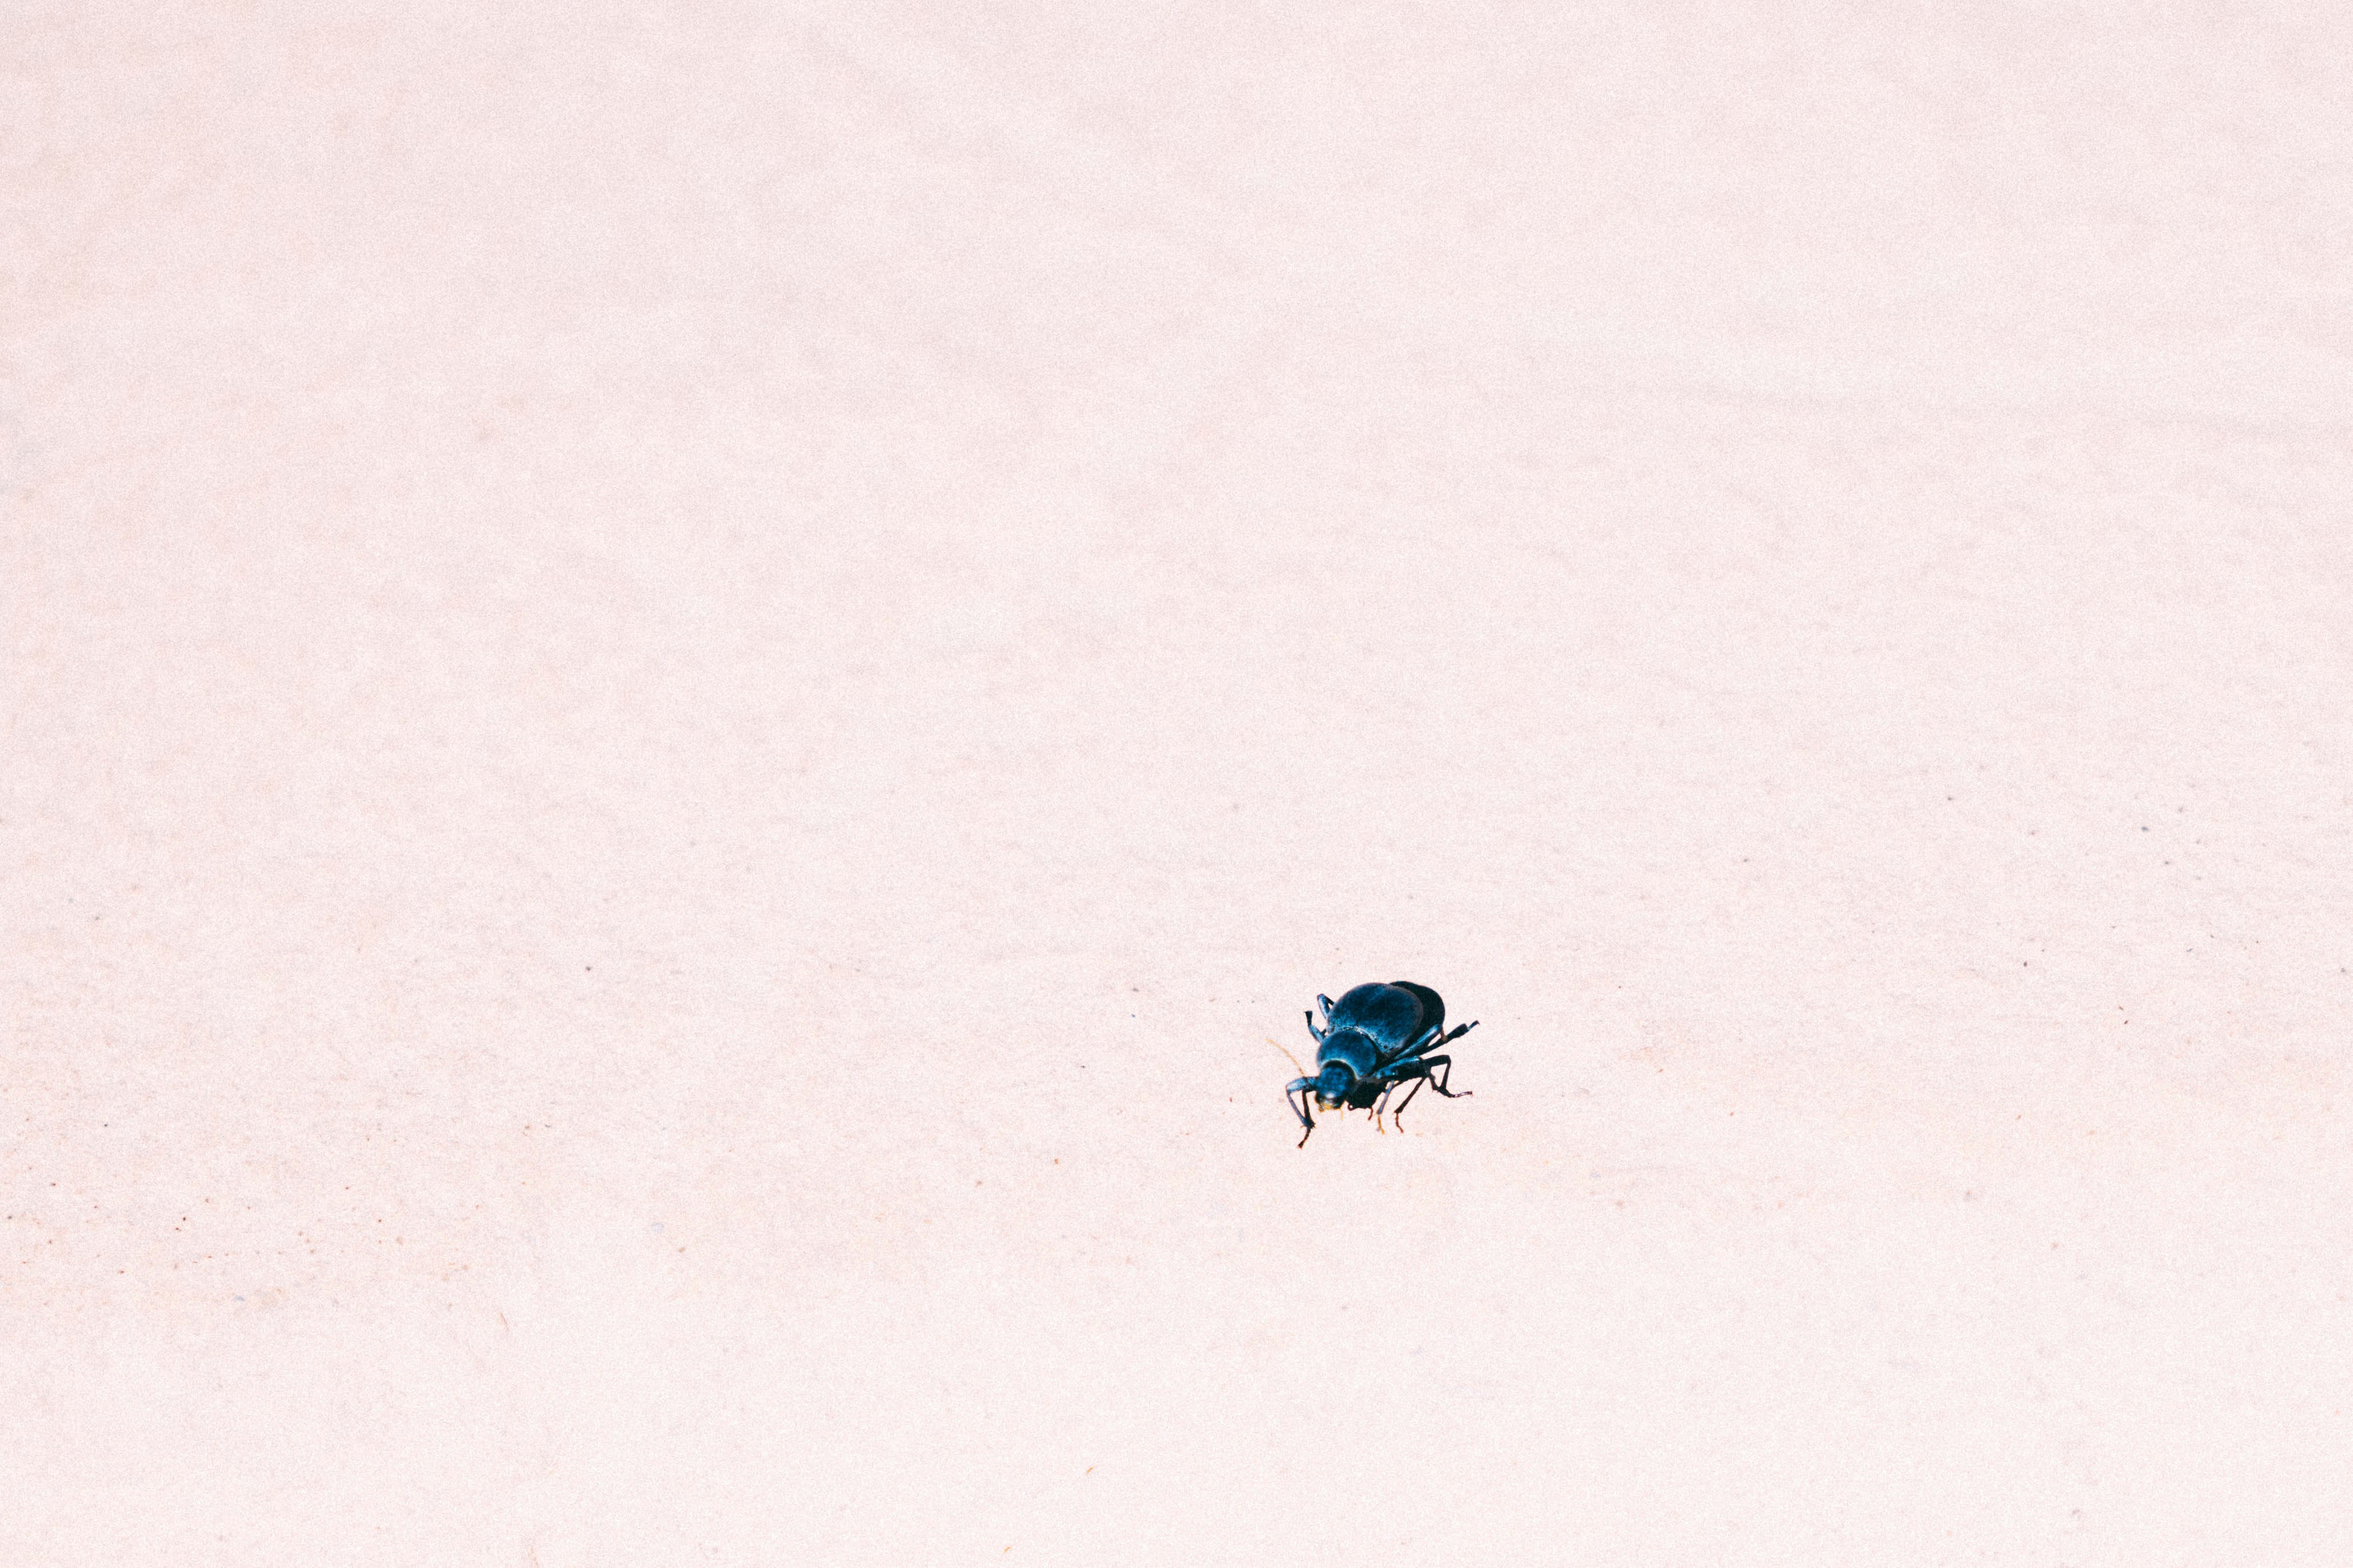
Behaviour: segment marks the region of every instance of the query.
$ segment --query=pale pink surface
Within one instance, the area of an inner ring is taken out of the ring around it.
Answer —
[[[0,576],[8,697],[0,761],[0,1035],[6,1094],[0,1561],[32,1563],[2340,1563],[2353,1561],[2353,1149],[2345,1112],[2353,975],[2351,35],[2330,8],[1967,8],[1139,7],[8,6],[0,143]],[[1333,1122],[1301,1152],[1278,1096],[1313,994],[1392,976],[1434,984],[1466,1019],[1454,1103],[1422,1096],[1400,1137]]]

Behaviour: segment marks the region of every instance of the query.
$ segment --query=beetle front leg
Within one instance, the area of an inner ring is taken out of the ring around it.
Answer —
[[[1302,1121],[1303,1129],[1303,1135],[1297,1147],[1303,1148],[1313,1131],[1314,1124],[1309,1106],[1309,1089],[1312,1080],[1302,1079],[1295,1081],[1286,1091],[1286,1103]]]

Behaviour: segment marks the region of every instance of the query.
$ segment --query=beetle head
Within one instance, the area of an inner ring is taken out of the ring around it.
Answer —
[[[1310,1085],[1319,1109],[1329,1110],[1344,1108],[1356,1082],[1356,1075],[1346,1062],[1328,1060],[1322,1064],[1322,1070]]]
[[[1364,1079],[1375,1072],[1379,1058],[1376,1042],[1357,1029],[1336,1029],[1327,1036],[1319,1049],[1318,1072],[1312,1087],[1324,1110],[1340,1109],[1362,1099]]]

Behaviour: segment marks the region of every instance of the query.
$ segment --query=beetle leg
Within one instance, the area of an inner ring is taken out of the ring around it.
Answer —
[[[1314,1125],[1309,1106],[1308,1087],[1312,1081],[1303,1078],[1295,1081],[1286,1092],[1286,1102],[1303,1122],[1303,1136],[1297,1147],[1303,1147],[1313,1131]],[[1291,1098],[1294,1092],[1298,1097],[1295,1102]]]
[[[1317,999],[1327,1020],[1331,1016],[1333,1005],[1328,997],[1319,994]]]
[[[1425,1082],[1445,1098],[1469,1097],[1472,1091],[1454,1091],[1451,1089],[1451,1057],[1425,1058],[1414,1064],[1410,1074],[1415,1084],[1390,1120],[1400,1127],[1403,1111]]]
[[[1324,1031],[1318,1028],[1312,1009],[1304,1014],[1308,1028],[1312,1036],[1320,1045],[1326,1037]]]
[[[1454,1091],[1451,1089],[1451,1058],[1445,1057],[1425,1058],[1420,1064],[1424,1071],[1425,1079],[1437,1092],[1447,1098],[1469,1097],[1472,1091]],[[1432,1079],[1429,1074],[1431,1068],[1446,1068]]]

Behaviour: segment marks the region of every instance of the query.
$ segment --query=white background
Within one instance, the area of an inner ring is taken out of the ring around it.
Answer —
[[[2330,7],[68,5],[0,5],[1,1138],[0,1544],[11,1563],[2270,1564],[2353,1561],[2353,1327],[2345,1060],[2353,1013],[2352,40]],[[1476,1030],[1397,1136],[1335,1121],[1300,1152],[1280,1097],[1313,995],[1397,977],[1433,984]]]

